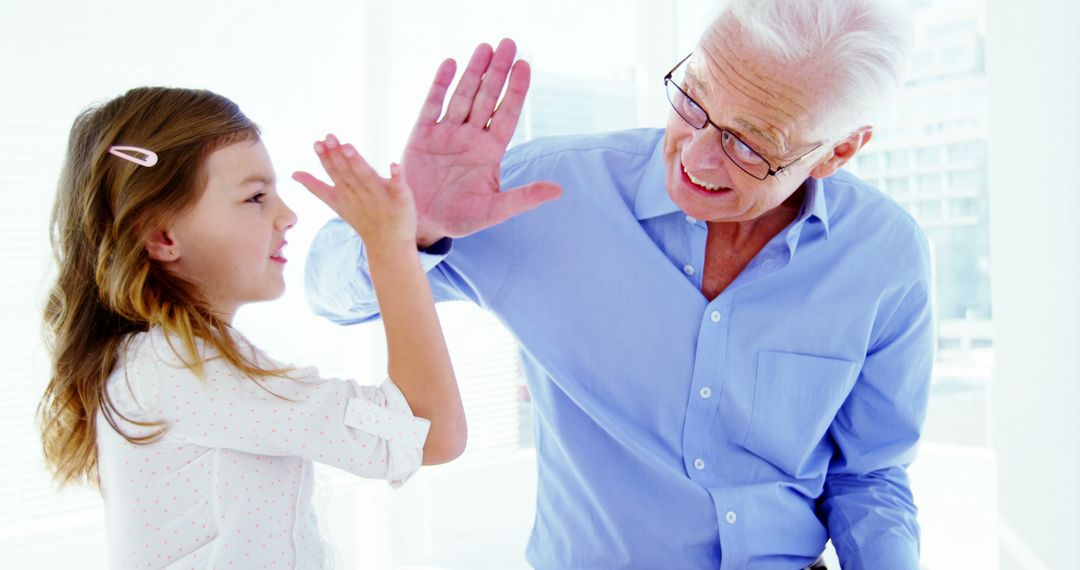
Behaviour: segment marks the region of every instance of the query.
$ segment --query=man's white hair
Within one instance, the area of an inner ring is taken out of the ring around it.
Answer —
[[[826,65],[832,94],[828,102],[820,102],[823,116],[817,117],[816,135],[824,138],[841,136],[869,123],[875,113],[901,84],[912,39],[912,30],[907,11],[896,2],[884,0],[730,0],[721,12],[719,21],[729,16],[739,25],[742,36],[752,49],[761,50],[782,62]]]

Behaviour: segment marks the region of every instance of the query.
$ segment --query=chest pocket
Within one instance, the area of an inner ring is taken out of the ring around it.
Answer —
[[[758,357],[751,417],[743,446],[749,450],[795,477],[803,477],[808,460],[821,443],[836,414],[854,383],[858,372],[856,362],[825,357],[774,351],[761,351]]]

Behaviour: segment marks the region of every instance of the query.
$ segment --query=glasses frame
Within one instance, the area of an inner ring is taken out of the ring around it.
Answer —
[[[739,161],[730,155],[722,143],[721,148],[726,156],[741,170],[750,176],[760,181],[764,181],[770,176],[778,176],[807,156],[825,145],[827,140],[823,141],[800,156],[787,164],[774,169],[771,163],[733,132],[713,122],[705,108],[692,97],[672,79],[675,71],[687,61],[693,54],[691,53],[678,62],[664,77],[664,83],[669,103],[679,116],[688,124],[697,130],[704,129],[706,125],[710,125],[717,129],[724,135],[730,136],[743,145],[766,165],[767,171],[764,176],[759,176],[749,171],[741,165]],[[699,125],[692,123],[678,108],[675,102],[671,100],[671,95],[667,88],[668,84],[678,90],[686,100],[699,109],[704,116],[705,122]]]

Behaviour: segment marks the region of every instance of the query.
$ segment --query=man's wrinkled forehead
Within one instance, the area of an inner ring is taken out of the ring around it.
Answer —
[[[687,61],[683,81],[689,89],[696,93],[696,97],[707,100],[714,90],[723,90],[723,86],[716,84],[723,81],[723,74],[718,72],[715,65],[705,50],[699,45]],[[767,152],[775,150],[786,150],[786,146],[767,130],[760,127],[742,117],[736,116],[725,119],[731,124],[721,125],[733,129],[742,138],[746,139],[749,144],[757,143],[757,147]],[[704,105],[707,101],[701,101]]]

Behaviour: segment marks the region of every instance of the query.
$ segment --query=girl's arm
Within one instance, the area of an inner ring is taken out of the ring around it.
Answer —
[[[432,424],[424,449],[423,463],[427,465],[445,463],[461,455],[466,445],[467,429],[461,399],[447,349],[436,313],[431,291],[417,256],[414,238],[406,241],[384,244],[369,249],[371,273],[387,337],[389,375],[406,397],[415,415],[429,419]]]
[[[387,336],[389,375],[406,397],[415,415],[429,419],[431,426],[424,448],[424,464],[446,463],[463,453],[468,435],[460,395],[435,309],[431,291],[419,261],[415,245],[416,217],[412,196],[396,166],[392,166],[391,179],[385,179],[376,174],[351,145],[341,145],[331,134],[325,140],[316,144],[316,151],[335,186],[326,185],[307,173],[295,173],[294,177],[333,209],[358,232],[368,251],[371,273]]]

